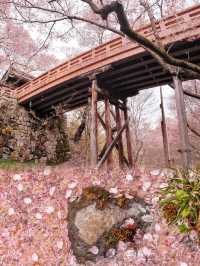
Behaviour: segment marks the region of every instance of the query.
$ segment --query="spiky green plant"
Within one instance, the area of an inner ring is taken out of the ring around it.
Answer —
[[[167,186],[160,191],[160,206],[164,217],[169,224],[174,224],[178,226],[180,232],[183,233],[189,232],[191,229],[195,229],[199,218],[200,212],[200,171],[185,171],[177,170],[173,178],[168,179]]]

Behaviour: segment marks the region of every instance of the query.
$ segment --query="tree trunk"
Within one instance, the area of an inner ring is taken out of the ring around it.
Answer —
[[[79,142],[82,136],[82,134],[85,128],[86,124],[87,117],[88,113],[88,107],[86,107],[83,114],[80,126],[78,128],[76,131],[76,132],[74,136],[74,141],[75,143]]]

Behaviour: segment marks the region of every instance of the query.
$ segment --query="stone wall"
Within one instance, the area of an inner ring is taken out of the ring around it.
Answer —
[[[37,160],[47,161],[47,163],[60,163],[69,159],[70,155],[69,148],[68,137],[64,128],[64,118],[62,114],[58,112],[53,117],[46,119],[42,119],[36,116],[34,112],[26,110],[26,109],[18,104],[15,95],[14,91],[2,85],[0,88],[0,159],[8,159],[24,161],[32,160],[39,159]]]

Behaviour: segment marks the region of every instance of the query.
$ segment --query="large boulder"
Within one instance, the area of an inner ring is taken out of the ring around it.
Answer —
[[[134,235],[138,229],[145,231],[146,227],[152,222],[152,218],[149,214],[147,205],[143,200],[137,197],[133,197],[133,199],[127,199],[123,194],[117,195],[112,194],[100,187],[95,186],[84,189],[81,196],[69,204],[68,221],[68,226],[69,238],[71,242],[71,246],[74,254],[79,262],[83,263],[88,260],[95,261],[100,256],[105,256],[110,249],[115,249],[119,241],[129,242],[134,240]]]

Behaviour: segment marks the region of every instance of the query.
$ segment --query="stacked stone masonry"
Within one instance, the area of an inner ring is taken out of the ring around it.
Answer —
[[[57,112],[54,116],[46,119],[42,119],[36,116],[34,112],[26,109],[18,104],[14,90],[11,89],[5,86],[0,86],[0,159],[8,159],[20,161],[39,160],[54,164],[63,162],[69,159],[70,155],[69,143],[68,142],[68,137],[64,128],[64,118],[62,114]]]

